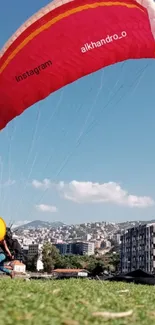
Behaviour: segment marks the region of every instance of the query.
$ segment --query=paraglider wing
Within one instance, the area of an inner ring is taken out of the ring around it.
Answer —
[[[154,58],[155,54],[155,50],[154,33],[155,35],[154,22],[155,12],[154,7],[149,6],[151,0],[144,0],[141,6],[141,1],[127,0],[123,1],[93,0],[69,0],[61,1],[55,0],[48,5],[33,16],[22,26],[17,31],[5,45],[0,54],[0,129],[3,129],[7,124],[11,120],[22,113],[27,108],[46,97],[53,92],[70,83],[80,78],[109,65],[129,59]]]

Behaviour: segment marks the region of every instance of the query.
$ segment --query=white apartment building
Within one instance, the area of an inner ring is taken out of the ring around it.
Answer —
[[[43,269],[42,256],[42,245],[40,244],[30,244],[32,245],[23,246],[23,252],[27,257],[30,261],[31,260],[36,257],[37,257],[36,266],[36,268],[38,271]]]
[[[154,274],[155,272],[155,223],[151,223],[153,224],[148,224],[142,225],[128,229],[121,237],[120,258],[120,264],[121,272],[124,273],[136,270],[137,269],[141,269],[144,271]]]

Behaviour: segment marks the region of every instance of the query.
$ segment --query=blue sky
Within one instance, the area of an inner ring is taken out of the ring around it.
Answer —
[[[140,60],[138,61],[130,61],[107,68],[82,79],[56,92],[43,101],[30,108],[21,116],[10,123],[0,136],[0,154],[1,158],[0,165],[0,200],[1,204],[0,213],[8,223],[11,220],[15,222],[38,219],[52,221],[59,220],[70,223],[105,220],[114,222],[128,220],[150,219],[154,217],[155,183],[155,131],[154,86],[155,64],[154,60]],[[49,2],[45,0],[36,0],[23,2],[18,0],[11,1],[7,0],[2,1],[0,15],[0,48],[20,25],[40,8]],[[81,138],[78,147],[78,138]]]

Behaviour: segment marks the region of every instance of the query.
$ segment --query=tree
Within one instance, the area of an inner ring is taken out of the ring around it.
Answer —
[[[52,269],[54,269],[56,264],[60,261],[61,257],[59,253],[59,251],[55,246],[50,243],[45,243],[43,247],[42,254],[42,260],[44,267],[44,271],[50,273]]]
[[[103,257],[104,264],[107,269],[112,272],[117,272],[119,270],[120,258],[119,254],[118,253],[114,253],[108,252],[110,253],[105,254]]]
[[[93,276],[100,275],[102,272],[103,274],[104,269],[105,269],[103,261],[98,259],[99,260],[95,259],[97,260],[93,259],[95,260],[92,259],[88,265],[87,267],[88,271],[90,271]]]
[[[59,260],[57,261],[55,266],[57,267],[55,268],[71,268],[69,269],[77,268],[81,268],[79,269],[83,268],[81,256],[75,255],[64,255],[66,256],[61,256]]]
[[[111,258],[111,262],[114,268],[114,271],[117,272],[118,272],[120,264],[120,257],[119,253],[113,253]]]
[[[94,269],[92,273],[93,276],[99,275],[103,273],[105,268],[104,265],[103,261],[99,260],[101,261],[97,261]]]

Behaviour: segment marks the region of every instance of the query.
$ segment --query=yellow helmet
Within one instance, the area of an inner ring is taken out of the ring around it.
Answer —
[[[4,220],[0,217],[0,241],[3,240],[6,234],[6,225]]]

